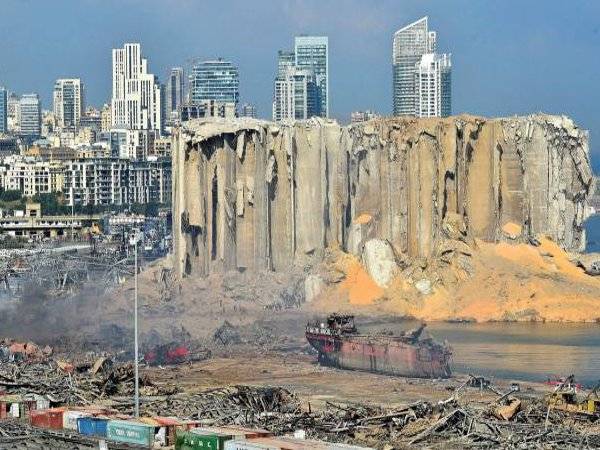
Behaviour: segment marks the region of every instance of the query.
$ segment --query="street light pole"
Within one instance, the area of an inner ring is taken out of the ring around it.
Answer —
[[[139,371],[138,338],[138,250],[138,240],[136,235],[134,246],[134,250],[135,254],[134,259],[135,272],[134,277],[134,335],[135,333],[134,342],[135,373],[135,418],[139,417]]]
[[[74,241],[74,194],[74,190],[72,186],[71,188],[71,241]]]

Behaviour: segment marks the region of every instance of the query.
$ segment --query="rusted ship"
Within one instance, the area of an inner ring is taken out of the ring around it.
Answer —
[[[451,348],[446,344],[441,344],[433,340],[425,330],[425,323],[415,330],[395,336],[385,335],[359,335],[354,322],[354,316],[346,315],[330,315],[324,323],[309,323],[306,328],[306,337],[311,346],[318,351],[320,364],[346,369],[360,370],[400,376],[426,378],[446,378],[450,376]]]

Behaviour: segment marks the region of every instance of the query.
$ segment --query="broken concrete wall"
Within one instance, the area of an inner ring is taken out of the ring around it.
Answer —
[[[319,119],[285,124],[246,119],[190,121],[175,132],[173,143],[174,182],[173,191],[174,254],[180,273],[204,275],[217,270],[281,270],[331,246],[359,254],[368,238],[386,240],[398,255],[427,258],[433,254],[441,238],[442,221],[450,213],[462,216],[471,236],[494,242],[500,237],[503,224],[514,221],[530,235],[547,234],[568,250],[582,250],[585,244],[583,222],[592,184],[587,132],[576,127],[570,119],[559,116],[537,115],[502,119],[489,119],[467,116],[438,119],[386,118],[341,128],[336,122]]]

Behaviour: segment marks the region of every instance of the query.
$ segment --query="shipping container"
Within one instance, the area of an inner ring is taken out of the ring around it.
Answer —
[[[18,395],[5,395],[0,396],[0,419],[9,418],[17,418],[21,416],[21,410],[20,406],[23,401],[22,397]]]
[[[193,429],[186,432],[181,432],[177,434],[175,450],[224,450],[224,446],[225,442],[232,439],[232,436],[218,433],[203,432],[198,429]]]
[[[77,430],[79,434],[91,436],[106,437],[107,431],[107,424],[109,420],[107,417],[82,417],[77,419]]]
[[[173,417],[154,417],[153,419],[158,423],[161,428],[165,427],[166,445],[169,446],[174,446],[176,442],[176,435],[178,430],[182,431],[186,429],[186,424],[177,418]]]
[[[62,429],[63,423],[63,414],[66,408],[51,408],[53,409],[40,410],[36,410],[30,411],[30,422],[32,426],[41,428],[58,429]]]
[[[247,428],[239,426],[220,426],[202,427],[202,426],[197,428],[197,430],[203,430],[207,432],[214,432],[218,433],[232,436],[232,439],[237,440],[247,439],[251,439],[263,437],[269,437],[274,434],[267,430],[261,429],[255,429]]]
[[[151,447],[154,442],[154,427],[139,422],[116,420],[110,420],[107,424],[106,438],[111,440],[128,443],[141,445]]]
[[[264,448],[282,450],[328,450],[328,443],[320,441],[299,439],[284,437],[274,437],[272,438],[260,438],[248,440],[248,442],[254,445],[262,445],[267,447],[248,447],[249,449],[258,448]],[[246,447],[241,447],[242,450]]]
[[[22,400],[24,401],[19,404],[19,417],[25,419],[29,417],[31,411],[36,410],[37,408],[37,402],[34,400]]]
[[[27,394],[24,396],[24,400],[33,402],[35,403],[35,407],[29,408],[32,409],[40,410],[43,409],[50,409],[50,402],[48,398],[44,396],[36,394]]]
[[[63,415],[63,429],[72,430],[77,430],[77,422],[78,418],[89,417],[93,415],[90,413],[78,410],[66,410]]]
[[[343,444],[329,443],[328,445],[328,449],[331,450],[374,450],[373,448],[369,447],[353,446],[355,445]]]
[[[281,448],[274,445],[270,445],[265,442],[258,442],[254,439],[250,440],[240,439],[230,440],[225,443],[224,450],[278,450]]]

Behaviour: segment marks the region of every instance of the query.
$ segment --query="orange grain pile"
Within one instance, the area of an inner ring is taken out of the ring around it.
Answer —
[[[346,271],[346,277],[342,282],[340,287],[347,292],[349,303],[353,305],[370,305],[383,296],[384,290],[378,286],[365,270],[358,260],[352,258],[347,262]]]

